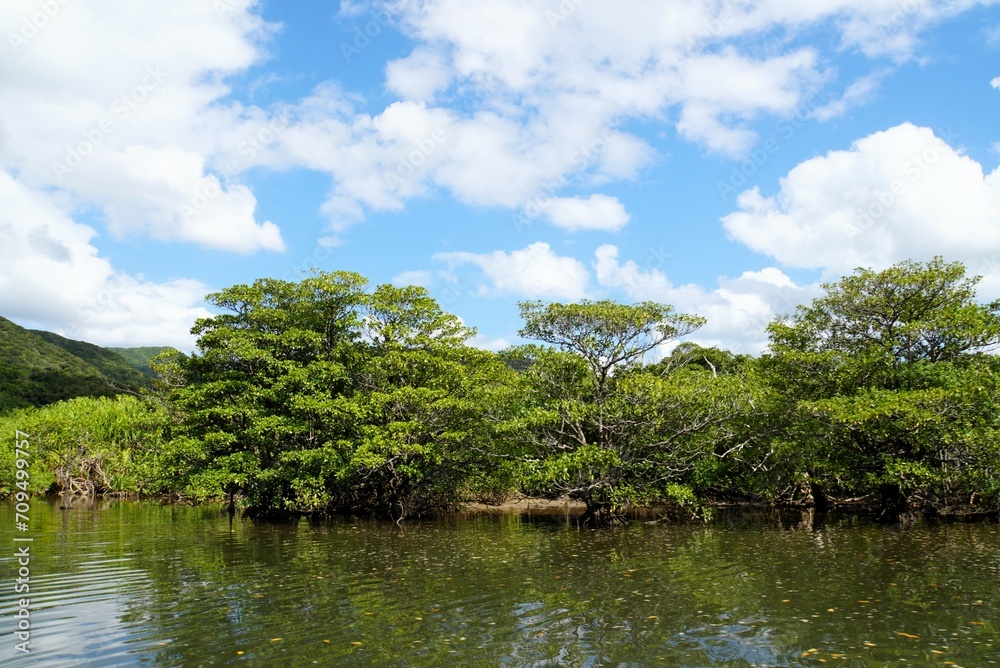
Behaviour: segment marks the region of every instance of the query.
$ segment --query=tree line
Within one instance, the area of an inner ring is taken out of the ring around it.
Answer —
[[[30,477],[34,490],[85,488],[93,493],[168,494],[191,500],[227,498],[250,514],[359,513],[399,518],[449,508],[467,500],[499,500],[514,494],[575,498],[587,504],[582,521],[598,525],[618,523],[628,507],[649,505],[698,516],[719,503],[865,507],[889,522],[915,514],[944,515],[993,514],[1000,508],[1000,446],[998,442],[998,358],[991,353],[1000,340],[1000,302],[981,304],[963,265],[937,258],[929,262],[904,262],[878,272],[864,268],[823,287],[824,295],[769,324],[769,351],[757,358],[675,341],[699,329],[705,319],[656,302],[520,303],[524,339],[536,342],[492,353],[467,345],[475,333],[418,287],[370,286],[366,278],[351,272],[315,272],[300,281],[262,279],[208,295],[219,314],[196,322],[197,353],[164,355],[157,361],[158,389],[142,397],[86,398],[0,416],[4,431],[27,430],[43,448]],[[16,492],[13,462],[0,463],[0,492]],[[672,352],[655,362],[650,356],[673,342]]]

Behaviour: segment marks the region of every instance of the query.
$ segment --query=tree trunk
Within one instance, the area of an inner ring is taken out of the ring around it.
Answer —
[[[593,528],[602,527],[623,526],[629,523],[627,519],[619,513],[614,512],[612,505],[606,502],[595,501],[591,499],[583,499],[587,505],[585,513],[581,516],[579,524],[583,527],[589,527]]]
[[[880,525],[892,527],[906,527],[913,523],[914,517],[906,497],[896,485],[885,483],[879,486],[878,494],[879,500],[879,514],[877,521]]]

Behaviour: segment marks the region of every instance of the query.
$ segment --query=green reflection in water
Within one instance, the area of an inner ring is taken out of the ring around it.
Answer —
[[[557,521],[510,516],[456,517],[401,526],[364,520],[269,525],[230,518],[219,508],[112,502],[66,511],[36,500],[32,509],[32,656],[13,651],[16,603],[13,531],[5,532],[0,555],[7,584],[0,588],[4,628],[0,657],[3,666],[218,666],[222,665],[575,666],[879,666],[905,659],[912,665],[986,666],[998,662],[1000,614],[1000,533],[996,524],[923,526],[901,531],[884,530],[852,519],[819,525],[769,516],[740,516],[708,526],[634,524],[619,530],[582,531]],[[0,509],[0,526],[13,527],[13,505]]]

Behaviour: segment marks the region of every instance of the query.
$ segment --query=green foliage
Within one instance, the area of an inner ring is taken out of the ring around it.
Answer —
[[[28,330],[0,317],[0,413],[14,409],[44,405],[71,398],[83,396],[112,396],[121,392],[137,391],[149,384],[149,379],[138,372],[125,360],[113,352],[88,343],[70,340],[48,332]]]
[[[643,355],[667,341],[692,331],[705,322],[701,317],[675,314],[668,305],[645,303],[631,306],[604,302],[584,302],[580,304],[521,304],[526,325],[521,334],[558,346],[559,350],[530,347],[517,354],[530,385],[529,405],[535,407],[525,432],[533,439],[534,452],[531,481],[534,490],[565,494],[588,503],[588,516],[607,510],[613,517],[624,505],[662,501],[690,506],[695,498],[691,485],[693,473],[701,461],[726,458],[744,449],[753,436],[737,428],[740,417],[752,410],[752,390],[740,374],[722,376],[697,366],[662,364],[640,367]],[[727,360],[729,371],[735,371],[735,360]]]
[[[34,334],[80,359],[95,368],[109,381],[112,386],[121,390],[134,390],[139,388],[146,387],[150,384],[151,373],[142,373],[128,360],[114,350],[98,346],[90,343],[68,339],[53,333],[39,330],[33,330]]]
[[[586,361],[596,382],[596,401],[603,400],[606,386],[614,369],[639,363],[645,354],[666,342],[693,332],[704,324],[705,320],[699,316],[675,313],[670,305],[647,302],[633,305],[619,304],[608,300],[596,301],[585,300],[574,304],[523,302],[519,304],[521,316],[526,322],[519,335],[527,338],[542,341],[578,355]]]
[[[975,302],[975,278],[966,278],[963,266],[936,259],[928,263],[903,263],[880,272],[862,270],[826,286],[824,295],[770,326],[771,352],[758,359],[682,342],[661,362],[645,363],[653,349],[701,327],[703,317],[675,313],[668,304],[585,301],[575,304],[522,303],[523,335],[541,342],[492,353],[466,345],[475,333],[418,287],[375,286],[356,273],[319,271],[299,281],[264,279],[207,296],[220,314],[197,322],[198,351],[190,357],[168,348],[115,352],[0,322],[0,429],[33,434],[32,490],[73,489],[115,494],[173,493],[194,500],[231,496],[253,513],[358,512],[399,518],[453,506],[466,499],[498,499],[515,492],[582,499],[588,506],[586,521],[614,522],[630,504],[667,504],[684,512],[707,514],[710,501],[821,502],[864,499],[891,520],[914,508],[942,512],[1000,509],[1000,361],[990,353],[1000,340],[1000,305]],[[78,392],[99,394],[143,376],[134,368],[147,365],[156,372],[155,387],[138,398],[79,398],[36,409],[27,406]],[[0,495],[14,491],[12,439],[0,452]]]
[[[493,463],[493,437],[501,431],[505,416],[496,414],[512,397],[502,380],[513,373],[493,355],[464,346],[474,332],[442,310],[423,288],[383,285],[368,293],[364,277],[344,272],[315,274],[297,283],[267,279],[209,295],[210,302],[230,312],[197,323],[199,354],[177,361],[185,383],[173,392],[185,416],[184,437],[171,448],[192,497],[239,492],[253,512],[346,510],[382,513],[415,513],[453,503],[469,490],[489,488],[482,480]],[[203,444],[202,452],[192,452],[192,439]]]
[[[118,355],[131,365],[135,369],[146,376],[155,377],[155,373],[152,367],[153,360],[158,357],[165,354],[178,354],[175,348],[165,346],[156,346],[152,347],[136,347],[124,348],[112,347],[105,349]]]
[[[341,271],[332,275],[318,275],[297,283],[262,278],[250,286],[238,285],[208,296],[208,301],[229,313],[198,321],[193,330],[199,337],[199,354],[178,360],[185,385],[174,389],[174,398],[186,419],[179,446],[170,450],[178,455],[177,467],[187,492],[196,497],[221,495],[241,490],[256,507],[296,505],[292,479],[275,474],[308,459],[312,470],[322,461],[337,460],[336,444],[349,428],[352,418],[339,395],[349,386],[350,349],[356,338],[364,278]],[[187,437],[203,443],[201,451],[192,453]],[[298,502],[308,502],[308,492]]]
[[[785,436],[777,446],[787,479],[797,477],[833,494],[870,497],[889,518],[918,503],[941,509],[968,499],[983,482],[982,472],[997,470],[997,449],[993,446],[998,393],[995,359],[984,353],[1000,342],[1000,317],[997,304],[982,305],[975,302],[976,278],[966,278],[963,265],[936,259],[927,263],[904,262],[881,272],[861,270],[825,288],[827,293],[789,319],[770,326],[772,354],[764,360],[764,367],[775,388],[785,396]]]
[[[692,342],[685,342],[677,345],[668,356],[661,361],[647,367],[647,372],[654,373],[667,374],[679,369],[687,367],[697,367],[715,374],[731,374],[743,372],[752,359],[748,355],[737,354],[715,347],[704,347]]]
[[[807,307],[801,307],[793,318],[773,323],[769,328],[776,373],[785,374],[803,396],[813,398],[849,393],[861,388],[905,389],[901,384],[907,366],[920,362],[932,363],[962,360],[995,347],[1000,339],[1000,302],[985,306],[975,302],[975,287],[979,279],[966,277],[962,263],[946,263],[939,257],[927,263],[903,262],[880,272],[863,268],[833,284],[823,285],[827,293]]]
[[[168,473],[159,468],[159,451],[167,422],[165,414],[150,404],[130,396],[78,398],[39,408],[19,410],[0,417],[0,433],[5,436],[0,452],[0,497],[15,492],[13,436],[16,430],[29,434],[31,447],[30,491],[37,493],[74,490],[100,494],[147,494],[165,491],[169,485]]]

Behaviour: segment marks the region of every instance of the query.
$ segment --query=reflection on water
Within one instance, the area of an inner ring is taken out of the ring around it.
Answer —
[[[223,508],[111,502],[66,511],[37,500],[32,507],[31,617],[33,654],[15,653],[14,532],[7,531],[0,547],[2,628],[0,662],[5,666],[217,666],[227,665],[428,666],[768,666],[995,665],[1000,659],[1000,532],[996,524],[920,526],[902,531],[884,530],[855,519],[816,522],[807,517],[739,516],[710,525],[636,524],[617,530],[582,530],[553,519],[506,516],[472,516],[403,524],[341,519],[323,523],[264,524],[229,518]],[[0,507],[0,527],[14,526],[13,505]]]

